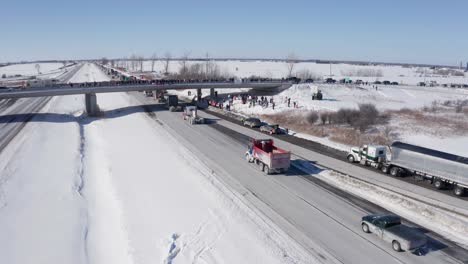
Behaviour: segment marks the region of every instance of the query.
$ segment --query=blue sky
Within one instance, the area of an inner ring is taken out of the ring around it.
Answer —
[[[207,52],[214,57],[266,57],[283,58],[292,51],[300,58],[373,61],[409,62],[456,65],[461,61],[468,62],[468,1],[464,0],[395,0],[391,1],[369,0],[291,0],[287,1],[245,0],[230,1],[198,0],[135,1],[109,0],[81,0],[77,1],[57,0],[6,0],[0,6],[0,61],[47,59],[63,59],[129,56],[133,53],[146,56],[156,53],[161,55],[169,50],[175,57],[189,51],[192,56],[204,56]]]

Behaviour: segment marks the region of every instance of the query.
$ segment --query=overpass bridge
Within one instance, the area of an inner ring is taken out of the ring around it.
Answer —
[[[214,95],[214,89],[228,89],[251,88],[257,90],[270,90],[280,88],[287,88],[293,84],[289,82],[244,82],[240,83],[230,82],[212,82],[200,83],[196,83],[140,84],[128,84],[110,85],[106,84],[102,85],[98,83],[93,86],[71,86],[67,85],[56,87],[48,87],[37,89],[29,89],[0,92],[0,99],[23,98],[36,97],[57,96],[83,94],[85,95],[85,100],[86,110],[89,115],[94,115],[98,113],[98,108],[96,94],[101,93],[123,92],[136,91],[178,90],[195,89],[197,90],[197,97],[199,101],[202,98],[201,89],[210,89],[210,95]]]

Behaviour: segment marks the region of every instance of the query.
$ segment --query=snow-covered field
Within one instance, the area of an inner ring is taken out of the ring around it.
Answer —
[[[213,185],[209,170],[171,136],[164,128],[143,114],[141,107],[133,106],[127,95],[117,93],[97,96],[100,107],[105,113],[106,119],[94,119],[83,116],[83,96],[66,96],[53,98],[45,109],[30,122],[1,154],[0,163],[0,255],[3,263],[306,263],[307,259],[281,246],[269,235],[270,229],[250,217],[245,206],[230,199]],[[91,65],[85,65],[74,80],[104,81],[98,69]]]
[[[4,74],[7,76],[12,76],[17,75],[28,76],[45,75],[43,76],[53,75],[52,77],[62,72],[59,69],[65,65],[62,63],[29,63],[27,64],[16,64],[3,67],[0,67],[0,76]]]
[[[434,81],[440,84],[461,83],[468,84],[468,73],[464,77],[454,76],[443,76],[428,67],[423,68],[415,67],[372,65],[367,66],[346,64],[322,64],[311,62],[302,62],[296,64],[293,72],[299,74],[306,71],[317,77],[326,78],[331,74],[334,79],[349,78],[353,80],[359,79],[366,81],[373,82],[377,80],[383,81],[384,80],[394,81],[408,85],[415,85],[420,82],[425,81],[429,82]],[[271,78],[281,78],[287,76],[288,72],[287,66],[285,62],[260,61],[247,61],[231,60],[229,61],[216,61],[221,73],[239,77],[241,78],[253,76],[253,75]],[[180,69],[181,65],[180,61],[170,61],[169,68],[169,72],[176,72]],[[156,61],[154,67],[154,71],[161,73],[164,69],[164,65],[163,61]],[[151,61],[143,61],[143,71],[152,71],[152,65]],[[126,63],[124,62],[118,65],[125,66],[131,71],[131,62]],[[202,61],[188,61],[188,65],[196,63],[206,63]],[[366,77],[366,75],[373,75],[376,77]]]
[[[293,102],[296,102],[298,110],[307,110],[336,111],[342,108],[357,108],[359,104],[366,103],[373,103],[380,110],[408,108],[420,108],[424,106],[431,106],[432,101],[463,100],[468,99],[468,89],[437,88],[429,87],[425,88],[421,87],[407,86],[379,86],[377,90],[373,89],[372,86],[355,86],[335,85],[317,84],[319,85],[300,84],[295,85],[273,97],[276,105],[274,111],[270,104],[267,109],[259,105],[250,108],[248,104],[243,105],[240,101],[236,101],[234,105],[235,109],[246,114],[272,114],[293,109]],[[314,86],[323,92],[323,101],[312,100],[312,92]],[[289,97],[291,101],[290,107],[288,107],[287,100]],[[272,97],[268,95],[268,100]]]

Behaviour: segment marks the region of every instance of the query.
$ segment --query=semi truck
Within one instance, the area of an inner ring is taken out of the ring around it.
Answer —
[[[202,117],[198,116],[197,111],[197,107],[195,106],[186,106],[183,112],[183,118],[184,120],[188,120],[191,125],[196,124],[203,124],[205,123],[205,119]]]
[[[357,162],[363,165],[370,166],[396,177],[409,175],[430,181],[436,189],[441,189],[448,188],[453,189],[454,194],[458,196],[463,196],[468,188],[468,158],[397,141],[392,143],[390,147],[378,145],[365,145],[359,148],[353,147],[347,155],[347,160],[352,163]]]
[[[274,173],[286,173],[290,166],[290,162],[291,154],[290,152],[279,148],[275,146],[272,139],[252,139],[248,146],[248,150],[246,151],[245,156],[246,160],[250,163],[255,163],[259,167],[261,171],[268,175]]]
[[[166,95],[165,98],[166,107],[172,112],[179,111],[181,110],[181,106],[179,106],[178,96],[176,95]]]

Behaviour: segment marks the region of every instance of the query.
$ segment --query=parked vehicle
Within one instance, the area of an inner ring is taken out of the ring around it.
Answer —
[[[303,82],[306,83],[314,83],[314,79],[307,79]]]
[[[153,97],[153,91],[149,90],[146,90],[145,93],[146,96],[149,97]]]
[[[281,128],[280,130],[279,125],[275,124],[276,125],[264,125],[260,127],[260,131],[263,132],[267,133],[271,135],[272,134],[280,134],[281,132]]]
[[[396,215],[368,215],[361,218],[361,228],[366,233],[373,233],[383,240],[392,244],[392,248],[397,252],[404,251],[416,251],[427,245],[427,237],[421,232],[416,229],[406,226],[401,224],[401,218]]]
[[[286,78],[286,81],[291,82],[295,84],[296,84],[300,83],[301,79],[302,78],[294,77],[290,77]]]
[[[250,163],[255,163],[259,167],[261,171],[268,175],[274,173],[286,173],[290,166],[290,162],[291,154],[290,152],[279,148],[275,146],[272,139],[252,139],[248,146],[248,150],[246,151],[245,156],[246,160]]]
[[[337,81],[332,78],[327,78],[325,82],[328,83],[337,83],[335,82]]]
[[[418,86],[426,86],[426,83],[424,82],[420,82],[419,81]]]
[[[374,84],[379,85],[383,84],[382,83],[381,81],[375,81]]]
[[[256,118],[248,118],[244,120],[243,123],[244,126],[248,126],[252,128],[255,127],[260,127],[262,125],[262,121],[261,123],[260,119]]]
[[[319,90],[317,86],[310,86],[312,91],[312,100],[321,100],[323,99],[323,95],[320,89]]]
[[[166,107],[172,112],[179,111],[181,110],[181,106],[179,106],[178,101],[178,96],[176,95],[166,95],[165,98],[166,103]]]
[[[399,83],[397,82],[391,82],[391,85],[399,85]]]
[[[356,83],[354,84],[359,85],[363,84],[363,81],[359,79],[354,82]]]
[[[381,83],[384,85],[389,85],[392,83],[390,81],[386,80]]]
[[[409,175],[430,181],[436,189],[453,188],[454,195],[462,196],[468,187],[468,158],[435,150],[409,144],[396,141],[390,147],[374,145],[365,145],[359,148],[352,148],[347,157],[348,162],[358,162],[364,165],[371,166],[391,175],[396,177]],[[391,153],[386,153],[388,148]]]
[[[183,118],[184,120],[188,120],[191,125],[196,124],[203,124],[205,123],[205,119],[197,115],[197,107],[195,106],[186,106],[183,112]]]

